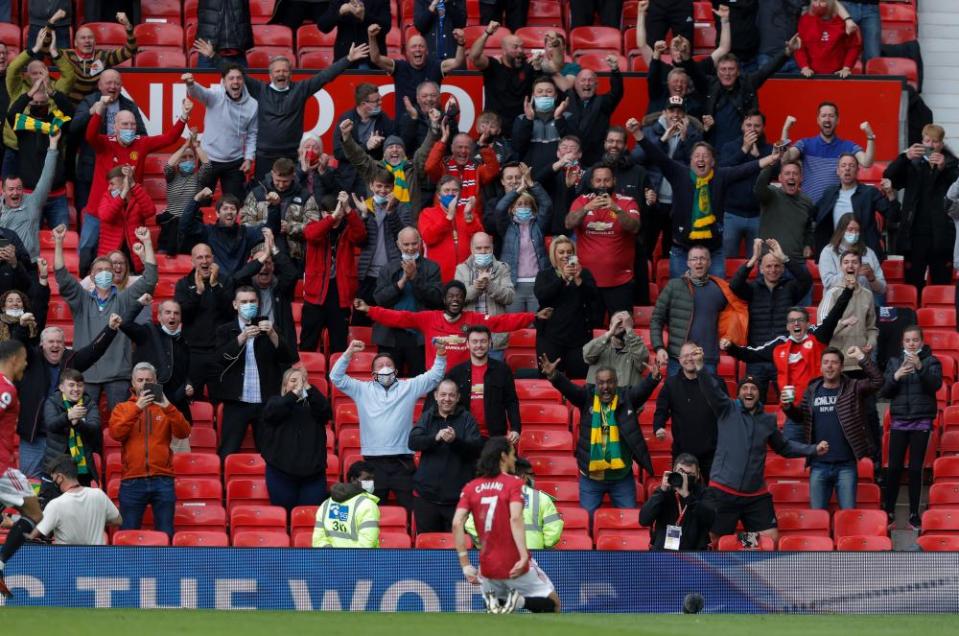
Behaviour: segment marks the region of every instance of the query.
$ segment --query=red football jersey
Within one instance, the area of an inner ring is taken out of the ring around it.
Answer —
[[[0,373],[0,476],[9,468],[17,468],[18,464],[15,452],[15,439],[18,421],[19,403],[17,390],[13,383],[5,376]]]
[[[510,571],[519,559],[519,555],[512,533],[510,522],[510,502],[517,502],[522,506],[524,501],[522,491],[523,481],[514,475],[501,474],[494,478],[483,477],[472,480],[462,490],[458,508],[467,510],[472,513],[477,533],[482,544],[480,559],[480,572],[483,577],[490,579],[508,579]]]

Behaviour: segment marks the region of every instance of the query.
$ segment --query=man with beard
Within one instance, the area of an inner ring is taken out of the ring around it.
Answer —
[[[278,208],[277,214],[280,220],[280,232],[278,247],[287,253],[290,258],[301,266],[305,258],[306,248],[303,235],[307,224],[320,218],[318,205],[311,193],[296,180],[296,167],[293,161],[287,158],[280,158],[275,161],[268,178],[253,187],[247,196],[240,214],[240,223],[245,226],[252,227],[265,224],[274,208]]]
[[[509,35],[503,38],[501,45],[502,54],[499,60],[487,56],[484,52],[488,38],[500,28],[499,22],[491,21],[476,40],[470,51],[470,59],[475,67],[483,73],[485,109],[498,113],[504,122],[511,122],[524,112],[524,99],[530,94],[535,73],[540,73],[542,60],[534,58],[533,62],[527,61],[522,39],[514,35]],[[509,134],[512,130],[504,130],[504,134]]]
[[[758,235],[760,220],[760,207],[752,185],[747,181],[739,181],[732,185],[726,194],[723,237],[723,248],[726,258],[738,258],[740,247],[744,242],[747,253],[754,240]],[[742,135],[737,139],[729,141],[719,149],[719,163],[722,167],[740,165],[766,156],[772,153],[772,145],[767,142],[764,132],[766,121],[765,115],[759,111],[751,111],[742,121]]]
[[[255,156],[258,132],[257,103],[250,95],[244,84],[243,68],[238,64],[228,64],[221,71],[221,84],[208,89],[195,82],[191,72],[180,77],[187,84],[189,96],[207,107],[204,119],[202,146],[209,158],[211,167],[207,179],[201,186],[214,189],[219,179],[223,193],[239,197],[243,196],[245,176],[250,170]]]
[[[634,322],[630,311],[621,311],[611,316],[609,329],[583,346],[583,359],[589,366],[587,382],[595,383],[595,376],[598,369],[604,367],[614,368],[617,377],[622,379],[623,384],[628,386],[636,384],[641,380],[641,376],[647,365],[649,353],[642,338],[633,331]]]
[[[573,203],[565,221],[566,228],[575,232],[579,256],[584,268],[592,272],[596,280],[600,297],[594,308],[594,324],[604,324],[604,314],[611,316],[619,311],[632,311],[634,291],[633,281],[636,241],[635,237],[640,227],[640,212],[635,199],[617,193],[613,166],[601,163],[592,169],[589,193],[581,195]],[[611,129],[608,138],[616,133]]]
[[[816,212],[814,203],[801,189],[804,177],[802,164],[797,161],[786,160],[780,167],[779,180],[780,188],[769,184],[776,167],[768,166],[762,170],[754,185],[754,193],[760,205],[758,236],[762,239],[777,241],[787,259],[800,261],[812,255],[813,243],[813,222]]]
[[[582,69],[576,76],[572,89],[566,92],[565,98],[569,100],[568,112],[570,116],[571,130],[576,132],[584,144],[583,162],[587,165],[591,165],[601,160],[600,140],[609,127],[610,118],[624,96],[623,77],[618,65],[618,58],[615,54],[606,57],[610,70],[610,91],[603,94],[597,93],[597,73],[590,69]],[[556,75],[560,73],[558,68]]]

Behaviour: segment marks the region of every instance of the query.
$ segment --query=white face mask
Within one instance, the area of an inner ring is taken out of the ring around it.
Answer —
[[[374,373],[374,379],[382,385],[382,386],[387,387],[391,386],[396,380],[396,373],[394,368],[386,366],[388,367],[383,367]]]
[[[160,325],[163,332],[172,337],[176,337],[180,335],[182,328],[177,328],[179,329],[173,330],[169,329],[166,325]]]
[[[419,257],[419,253],[409,254],[405,253],[401,253],[401,259],[404,261],[414,261],[418,259]]]
[[[24,310],[22,308],[18,309],[6,309],[5,314],[9,317],[16,318],[20,318],[24,314]]]
[[[367,493],[372,494],[374,489],[374,480],[361,480],[360,483],[361,488]]]

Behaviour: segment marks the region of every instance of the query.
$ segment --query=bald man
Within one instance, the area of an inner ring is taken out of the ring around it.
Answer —
[[[622,100],[624,93],[623,77],[618,65],[618,56],[611,55],[606,58],[610,71],[610,90],[600,95],[597,91],[597,74],[591,69],[582,69],[577,75],[572,88],[565,96],[569,101],[567,111],[570,115],[570,127],[580,137],[582,144],[582,154],[581,163],[585,166],[591,166],[602,159],[604,142],[612,114]],[[557,70],[556,78],[561,72]]]
[[[215,380],[216,374],[211,362],[215,349],[213,334],[218,326],[236,318],[232,303],[234,294],[232,278],[220,271],[214,260],[212,249],[206,243],[198,243],[191,251],[192,270],[175,284],[174,299],[180,306],[183,333],[190,352],[190,369],[189,373],[195,396],[202,396],[204,386]]]
[[[508,307],[513,301],[515,291],[508,263],[497,260],[493,253],[493,238],[485,232],[478,232],[472,236],[470,248],[471,254],[466,261],[457,265],[454,277],[466,286],[466,294],[464,311],[476,311],[490,316],[508,313]],[[490,353],[490,357],[503,361],[508,339],[508,333],[494,333]]]
[[[402,112],[415,112],[415,100],[417,88],[424,82],[429,81],[439,84],[447,73],[463,66],[465,62],[465,37],[462,29],[455,29],[452,34],[456,44],[456,51],[453,57],[443,60],[438,59],[428,51],[426,39],[420,34],[411,36],[407,41],[405,59],[397,60],[381,54],[377,41],[377,37],[381,30],[379,25],[373,24],[368,29],[370,52],[370,60],[373,65],[389,73],[394,78],[395,92],[395,117],[399,117]]]
[[[375,304],[385,308],[412,311],[439,309],[443,307],[441,274],[439,264],[422,256],[422,240],[417,228],[407,227],[400,231],[396,242],[401,258],[389,261],[380,271],[373,297]],[[425,372],[424,341],[420,332],[386,327],[377,322],[373,325],[373,340],[380,352],[390,353],[395,361],[398,374],[403,377],[412,377]]]
[[[531,93],[533,80],[542,71],[542,58],[534,59],[532,63],[527,60],[522,40],[513,34],[504,37],[501,44],[501,55],[499,59],[488,57],[484,51],[488,40],[500,27],[499,22],[491,21],[473,44],[469,54],[473,65],[484,74],[485,110],[497,112],[504,122],[511,122],[524,112],[524,100]],[[503,133],[507,135],[511,133],[510,126],[503,126]]]
[[[117,20],[126,30],[127,41],[123,47],[111,50],[97,49],[95,36],[92,30],[85,26],[77,29],[74,39],[74,48],[56,51],[51,50],[54,61],[61,74],[72,74],[74,78],[73,86],[69,93],[70,100],[77,104],[85,97],[96,90],[99,77],[105,70],[116,66],[133,57],[137,51],[137,44],[133,29],[133,25],[124,13],[117,13]]]

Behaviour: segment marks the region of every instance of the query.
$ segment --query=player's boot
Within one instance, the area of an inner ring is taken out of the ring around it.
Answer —
[[[513,613],[516,609],[521,596],[517,590],[511,590],[500,612],[504,614]]]
[[[500,606],[499,602],[497,598],[493,592],[487,592],[483,594],[484,603],[486,607],[487,613],[496,614],[500,613]]]
[[[14,596],[12,592],[6,584],[2,571],[0,571],[0,595],[7,599],[11,598]]]

